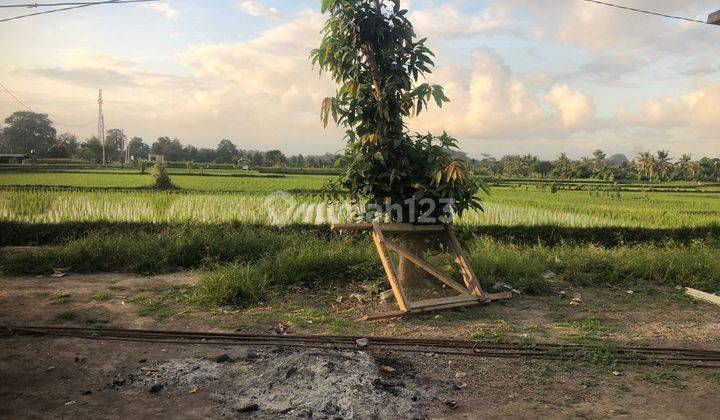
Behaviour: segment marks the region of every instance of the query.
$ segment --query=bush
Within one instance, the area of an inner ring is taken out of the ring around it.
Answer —
[[[162,164],[156,164],[153,169],[152,175],[155,179],[154,188],[163,190],[175,188],[171,180],[166,167]]]

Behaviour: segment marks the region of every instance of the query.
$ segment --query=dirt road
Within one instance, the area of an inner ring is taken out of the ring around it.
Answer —
[[[685,368],[614,365],[583,360],[567,362],[465,358],[432,354],[383,354],[352,352],[345,354],[307,354],[297,350],[200,345],[172,345],[7,335],[0,337],[0,418],[92,417],[113,418],[160,416],[191,418],[309,416],[315,418],[391,416],[386,407],[402,407],[392,417],[448,418],[541,417],[715,418],[720,410],[720,372]],[[250,307],[205,311],[186,303],[184,297],[197,277],[191,273],[141,278],[122,274],[70,275],[64,278],[0,278],[0,325],[26,324],[222,331],[274,332],[279,324],[290,334],[329,333],[575,342],[605,341],[720,349],[720,309],[688,300],[674,290],[637,286],[630,295],[627,290],[599,289],[569,290],[583,295],[584,304],[578,308],[555,296],[517,298],[505,304],[374,323],[356,321],[361,314],[378,309],[379,300],[359,284],[326,292],[299,289]],[[286,390],[306,386],[305,401]]]

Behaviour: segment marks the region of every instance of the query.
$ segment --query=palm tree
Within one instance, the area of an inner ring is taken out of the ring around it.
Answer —
[[[607,167],[607,163],[606,154],[602,150],[598,149],[593,152],[593,172],[596,177],[601,178],[605,172]]]
[[[565,153],[561,153],[557,160],[553,164],[554,167],[553,172],[556,176],[562,179],[567,179],[572,178],[573,172],[574,172],[573,163],[567,156]]]
[[[669,152],[667,151],[661,150],[657,152],[657,158],[656,162],[657,170],[659,173],[661,180],[666,180],[672,168],[672,164],[670,163]]]
[[[649,180],[653,178],[655,173],[656,163],[655,156],[648,152],[643,152],[638,154],[635,160],[635,168],[638,174],[642,177],[644,177]]]
[[[688,154],[683,154],[676,164],[676,174],[681,178],[685,179],[689,178],[690,173],[690,167],[692,160],[692,155]]]
[[[698,181],[700,176],[701,170],[701,165],[696,161],[691,161],[689,164],[689,168],[688,168],[690,176],[693,181]]]

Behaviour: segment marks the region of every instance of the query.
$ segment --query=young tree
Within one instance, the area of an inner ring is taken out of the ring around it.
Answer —
[[[409,205],[408,199],[420,200],[427,199],[435,203],[452,200],[452,210],[461,214],[465,209],[482,209],[477,193],[484,185],[472,177],[465,163],[452,157],[448,149],[457,147],[457,141],[445,133],[440,136],[407,134],[405,119],[417,116],[433,101],[440,107],[448,100],[441,86],[418,82],[430,75],[434,55],[425,45],[426,39],[417,39],[414,29],[398,0],[322,0],[322,12],[328,14],[320,46],[311,53],[312,63],[329,75],[340,86],[335,96],[324,99],[321,109],[321,118],[326,127],[330,117],[346,128],[345,171],[340,181],[355,197],[368,199],[373,209],[386,203],[386,199],[395,207],[402,208],[401,214],[390,215],[397,220],[416,222],[421,217],[438,217],[447,214],[443,206],[420,209]]]

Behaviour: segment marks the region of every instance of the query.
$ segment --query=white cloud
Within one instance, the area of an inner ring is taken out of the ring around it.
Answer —
[[[554,85],[546,95],[541,95],[531,79],[525,79],[514,72],[495,51],[489,48],[475,50],[471,72],[438,70],[433,80],[445,85],[448,95],[452,101],[441,110],[432,111],[414,123],[417,129],[438,131],[446,128],[456,136],[480,139],[513,139],[543,136],[567,137],[578,131],[590,128],[596,111],[592,101],[588,96],[565,85]]]
[[[248,0],[240,2],[237,6],[238,9],[252,16],[269,17],[277,19],[282,19],[282,14],[274,7],[269,7],[259,2]]]
[[[582,126],[593,118],[595,113],[595,107],[591,99],[581,92],[572,90],[566,85],[555,85],[546,96],[546,100],[554,106],[560,113],[562,122],[564,126],[569,128]]]
[[[716,37],[709,34],[707,25],[641,14],[586,2],[564,2],[561,7],[556,0],[510,0],[514,5],[528,17],[533,33],[541,37],[551,37],[564,43],[576,45],[588,51],[597,52],[614,51],[644,53],[644,58],[665,56],[669,54],[687,54],[705,52],[717,43]],[[717,10],[717,2],[713,0],[678,1],[674,0],[633,0],[632,6],[638,8],[705,20],[709,11]],[[500,4],[507,8],[508,1],[493,0],[492,5]]]
[[[459,37],[468,37],[501,29],[507,27],[511,21],[503,14],[497,14],[495,8],[488,8],[477,14],[473,15],[467,14],[448,4],[438,6],[422,8],[411,12],[410,19],[419,32],[423,36],[452,38]]]
[[[635,122],[657,127],[682,127],[697,134],[709,137],[717,136],[717,126],[720,119],[720,83],[707,83],[699,86],[695,90],[680,97],[664,97],[645,102],[640,119]]]
[[[143,5],[144,7],[163,14],[165,18],[170,19],[174,19],[178,18],[180,14],[178,10],[174,8],[168,3],[163,2],[161,3],[151,3]]]

